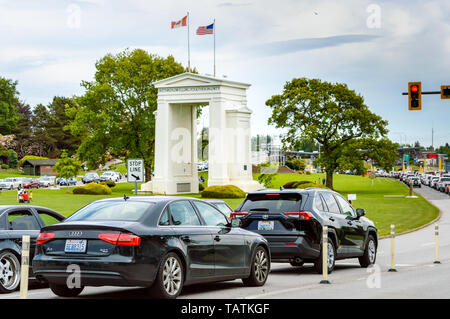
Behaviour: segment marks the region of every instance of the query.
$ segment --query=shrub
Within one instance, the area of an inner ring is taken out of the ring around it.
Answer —
[[[304,189],[310,187],[323,188],[327,189],[327,187],[323,185],[315,183],[311,181],[291,181],[293,182],[289,182],[284,185],[283,188],[288,189]]]
[[[9,168],[8,164],[1,164],[1,168],[4,169],[8,169]]]
[[[242,190],[236,186],[232,185],[225,185],[223,186],[210,186],[204,189],[205,190],[201,193],[201,197],[206,198],[244,198],[247,194]]]
[[[205,188],[203,184],[201,183],[199,183],[199,191],[203,191]]]
[[[116,183],[113,181],[107,180],[102,182],[101,181],[100,185],[109,186],[107,187],[112,188],[116,186]]]
[[[298,171],[304,171],[306,167],[306,163],[305,160],[301,159],[294,159],[290,161],[286,161],[285,165],[292,169]]]
[[[73,190],[73,194],[78,194],[97,195],[108,195],[112,194],[112,193],[111,189],[107,186],[94,183],[90,183],[84,186],[76,187]]]

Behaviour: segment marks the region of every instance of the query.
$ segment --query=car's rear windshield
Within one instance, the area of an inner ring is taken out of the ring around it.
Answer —
[[[67,221],[139,221],[144,215],[154,204],[154,203],[136,201],[106,201],[104,202],[94,202],[82,208],[67,219]]]
[[[301,194],[295,193],[264,193],[262,194],[249,194],[243,205],[240,210],[244,212],[251,212],[266,211],[270,213],[277,213],[292,212],[299,211],[301,203],[302,198]]]
[[[450,177],[444,177],[446,178],[441,178],[441,181],[450,181]]]

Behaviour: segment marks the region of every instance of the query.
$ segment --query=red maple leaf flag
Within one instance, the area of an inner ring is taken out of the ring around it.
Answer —
[[[187,14],[186,16],[181,19],[182,20],[176,21],[172,21],[171,24],[171,29],[187,26]]]

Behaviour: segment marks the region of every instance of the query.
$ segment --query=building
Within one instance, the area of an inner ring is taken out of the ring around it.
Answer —
[[[24,173],[25,175],[42,176],[51,175],[56,176],[57,172],[53,170],[53,168],[56,164],[58,161],[58,159],[28,159],[23,163]]]

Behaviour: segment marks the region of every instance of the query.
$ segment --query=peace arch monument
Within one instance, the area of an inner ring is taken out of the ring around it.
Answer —
[[[154,175],[151,181],[142,185],[141,191],[163,194],[198,193],[197,151],[196,112],[197,106],[209,106],[208,185],[235,185],[248,192],[263,188],[261,184],[252,179],[250,119],[252,111],[247,107],[246,91],[251,85],[218,78],[189,73],[184,73],[156,82],[155,86],[158,90],[155,136],[155,158]]]

